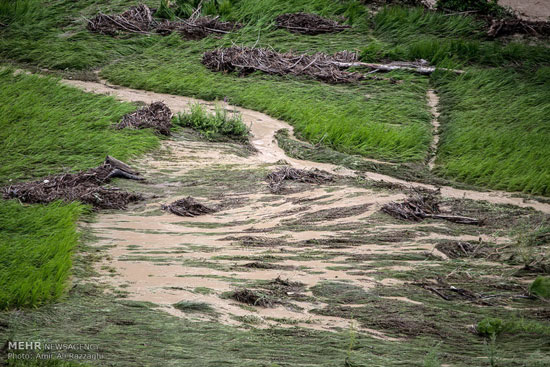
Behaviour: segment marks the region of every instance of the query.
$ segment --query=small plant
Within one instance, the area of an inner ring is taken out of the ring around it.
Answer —
[[[549,299],[550,299],[550,277],[548,277],[538,276],[529,287],[529,292],[532,294],[542,298]]]
[[[208,304],[203,302],[189,301],[181,301],[179,302],[174,304],[173,306],[179,310],[184,312],[191,313],[195,312],[202,313],[210,313],[214,312],[214,309]]]
[[[485,318],[478,323],[477,327],[477,331],[480,335],[487,336],[491,337],[491,336],[500,334],[504,329],[504,324],[502,320],[498,318]]]
[[[175,13],[171,6],[170,0],[161,0],[160,3],[159,7],[155,13],[155,17],[156,16],[160,18],[172,20],[175,19],[176,14]]]
[[[241,115],[237,113],[230,114],[226,109],[217,107],[214,113],[209,113],[202,105],[197,103],[190,106],[189,112],[185,113],[181,113],[176,116],[176,124],[185,127],[192,128],[200,132],[203,136],[209,140],[225,140],[228,138],[231,140],[245,141],[249,133],[249,129],[242,121]]]

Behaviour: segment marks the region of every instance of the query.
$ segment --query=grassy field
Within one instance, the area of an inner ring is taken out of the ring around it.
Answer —
[[[77,203],[66,205],[55,203],[47,205],[23,206],[16,201],[4,201],[0,207],[0,309],[19,307],[36,307],[59,297],[64,291],[71,266],[72,251],[78,239],[76,231],[76,221],[83,212],[85,207]]]
[[[55,79],[22,74],[14,75],[14,69],[6,68],[0,72],[0,142],[0,184],[4,185],[21,180],[36,178],[49,174],[93,167],[102,162],[107,153],[124,160],[158,146],[158,139],[151,131],[113,130],[108,127],[119,119],[123,114],[137,108],[129,104],[118,103],[112,98],[87,94],[75,89],[58,84]],[[37,306],[62,295],[71,265],[71,255],[78,238],[74,224],[84,209],[79,203],[22,206],[16,201],[4,201],[0,208],[0,308],[28,306]]]
[[[240,21],[246,25],[243,29],[220,39],[210,37],[201,41],[186,41],[175,35],[164,38],[157,35],[114,37],[90,34],[85,28],[85,18],[90,18],[99,10],[107,13],[121,11],[134,2],[107,2],[81,1],[77,3],[55,0],[48,3],[49,7],[36,7],[37,1],[29,1],[16,10],[2,10],[4,22],[8,22],[0,40],[0,56],[6,59],[54,69],[85,70],[103,65],[102,76],[118,84],[163,92],[194,96],[210,100],[227,98],[232,103],[269,113],[292,123],[302,138],[344,152],[396,162],[424,162],[427,156],[430,140],[429,114],[424,95],[430,83],[442,91],[455,88],[463,79],[441,77],[429,78],[402,73],[386,75],[397,80],[399,84],[391,84],[383,80],[368,80],[353,86],[333,86],[302,78],[269,76],[256,73],[244,78],[233,75],[216,74],[205,69],[199,61],[204,50],[237,44],[271,47],[281,51],[310,52],[318,51],[333,52],[348,49],[358,50],[365,61],[425,59],[436,65],[466,69],[472,80],[485,78],[478,66],[520,68],[533,72],[550,62],[550,49],[537,42],[487,40],[482,22],[471,16],[450,16],[421,9],[398,6],[385,7],[374,15],[356,0],[337,2],[330,0],[280,2],[272,0],[253,1],[241,0],[228,3],[223,7],[222,18]],[[462,155],[455,158],[462,161],[459,171],[447,154],[460,153],[441,145],[443,156],[438,171],[448,178],[493,188],[504,188],[538,194],[547,194],[543,182],[550,169],[543,161],[532,154],[521,153],[528,148],[507,149],[505,154],[489,148],[480,153],[486,157],[483,168],[477,162],[465,163],[468,156]],[[297,35],[273,28],[273,19],[279,14],[294,11],[308,11],[327,16],[346,16],[353,29],[341,33],[316,36]],[[452,121],[457,114],[448,114],[444,125],[445,145],[459,145],[465,152],[483,148],[461,121]],[[526,116],[525,111],[531,107],[530,98],[517,100],[515,109],[507,109],[507,116],[522,125],[543,124],[549,118]],[[515,141],[515,130],[510,128],[495,132],[490,118],[476,119],[482,139]],[[499,165],[520,160],[525,167],[537,167],[520,179],[508,177]],[[477,100],[478,111],[491,110],[497,103],[506,104],[509,95],[498,93],[495,101]],[[516,79],[520,85],[529,85],[528,73],[519,72]],[[453,108],[450,98],[443,98],[441,107],[447,111]],[[538,149],[543,158],[549,149],[536,144],[531,149]],[[544,111],[550,103],[541,99],[537,106]],[[156,8],[159,1],[144,2]],[[522,144],[533,142],[522,140]]]

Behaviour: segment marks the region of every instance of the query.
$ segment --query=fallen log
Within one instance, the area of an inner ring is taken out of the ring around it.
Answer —
[[[108,155],[107,155],[105,159],[104,164],[128,173],[134,175],[139,175],[139,173],[131,168],[130,166],[123,162],[115,158]]]
[[[431,67],[421,63],[410,63],[400,62],[385,64],[372,63],[358,62],[331,62],[336,66],[344,68],[355,67],[366,67],[375,70],[384,72],[388,72],[396,70],[401,70],[412,71],[424,75],[428,75],[438,70],[448,71],[453,73],[460,74],[464,73],[463,70],[444,68]]]
[[[428,218],[441,219],[453,222],[455,223],[466,224],[478,225],[482,223],[483,222],[479,219],[469,217],[453,215],[439,214],[426,214],[425,217]]]

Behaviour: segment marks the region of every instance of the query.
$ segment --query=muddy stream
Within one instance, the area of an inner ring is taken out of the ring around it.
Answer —
[[[272,169],[283,160],[297,168],[316,168],[344,176],[362,175],[371,180],[398,183],[414,187],[435,188],[430,185],[404,181],[376,173],[357,173],[342,167],[290,158],[278,146],[274,136],[279,129],[287,129],[292,133],[292,126],[261,113],[220,103],[225,108],[239,112],[252,134],[250,142],[258,152],[244,156],[234,153],[225,144],[200,141],[171,139],[162,141],[162,154],[154,152],[132,163],[147,176],[165,177],[164,182],[156,182],[153,186],[157,194],[140,207],[123,212],[99,214],[90,228],[99,239],[96,246],[108,246],[108,258],[97,267],[102,275],[98,280],[123,289],[128,299],[153,302],[166,311],[176,316],[199,320],[210,319],[233,325],[242,325],[245,320],[254,320],[255,327],[272,327],[298,326],[323,330],[348,329],[351,320],[317,314],[310,311],[325,307],[323,298],[315,297],[311,288],[328,281],[352,284],[367,290],[382,286],[396,286],[402,284],[400,280],[379,275],[376,267],[368,268],[368,259],[360,263],[367,269],[362,271],[348,271],[349,259],[379,254],[429,252],[442,259],[447,258],[434,248],[434,240],[450,237],[436,232],[405,236],[400,240],[344,246],[327,246],[326,240],[353,238],[359,228],[365,227],[364,236],[385,236],[429,228],[442,231],[447,224],[411,224],[380,220],[379,208],[388,202],[405,198],[405,194],[377,191],[345,184],[319,185],[283,195],[272,194],[265,183],[227,193],[217,201],[205,194],[196,198],[213,206],[228,202],[237,204],[223,206],[215,213],[193,218],[176,216],[160,210],[160,205],[183,197],[177,191],[178,179],[199,170],[222,172],[228,167],[247,172]],[[95,82],[65,80],[61,82],[90,92],[111,95],[122,101],[149,103],[162,100],[175,113],[187,110],[192,103],[202,103],[210,109],[215,109],[215,103],[184,97],[132,89]],[[286,301],[267,307],[245,305],[227,297],[230,292],[255,282],[265,284],[280,278],[299,285],[292,289],[283,289]],[[509,193],[494,191],[481,192],[441,187],[442,197],[481,200],[496,204],[511,204],[550,213],[550,205],[515,197]],[[172,305],[183,300],[208,304],[216,311],[208,314],[182,312]],[[407,271],[416,267],[420,262],[410,260],[387,266],[388,271]],[[393,340],[378,330],[359,328],[375,337]],[[396,294],[394,302],[413,302]],[[472,234],[464,236],[463,240],[482,238]],[[495,242],[505,243],[511,240],[500,236]],[[310,224],[298,230],[296,226],[304,223]],[[338,215],[325,216],[332,211],[338,211]],[[421,265],[431,265],[424,260]]]

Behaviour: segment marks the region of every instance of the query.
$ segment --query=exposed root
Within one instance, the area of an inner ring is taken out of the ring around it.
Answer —
[[[266,73],[280,75],[306,75],[330,83],[342,83],[357,82],[365,77],[360,73],[344,71],[340,63],[350,63],[357,60],[357,53],[345,51],[331,55],[320,53],[312,55],[297,55],[290,53],[279,53],[269,49],[240,47],[235,46],[228,48],[220,48],[204,53],[202,63],[211,70],[229,72],[236,71],[244,75],[257,71],[262,71]]]
[[[422,193],[415,192],[411,196],[401,203],[393,202],[384,205],[381,209],[384,212],[396,218],[414,221],[421,221],[427,218],[441,219],[457,223],[466,224],[473,224],[477,225],[482,224],[481,220],[474,218],[445,214],[441,213],[439,206],[439,198],[431,193]]]
[[[162,209],[172,213],[180,216],[184,216],[193,217],[210,213],[215,212],[215,209],[206,206],[198,202],[193,198],[189,196],[189,197],[182,199],[176,201],[168,205],[162,205]]]
[[[300,12],[298,13],[290,13],[279,15],[276,19],[277,27],[286,29],[292,32],[313,35],[324,33],[338,32],[352,27],[340,24],[336,21],[319,16],[319,15]]]
[[[144,198],[139,194],[123,191],[116,188],[106,188],[100,186],[109,182],[111,178],[116,177],[141,180],[139,176],[132,171],[125,170],[125,164],[108,156],[104,164],[99,167],[73,174],[69,173],[49,176],[37,181],[26,182],[8,186],[2,189],[4,199],[16,198],[25,203],[48,203],[58,200],[69,202],[74,201],[80,201],[86,204],[90,204],[97,208],[112,209],[125,209],[130,202],[140,201]]]
[[[268,307],[274,307],[274,302],[268,295],[258,292],[253,291],[249,289],[241,289],[233,292],[230,297],[231,298],[239,302],[244,303],[255,306]]]
[[[328,173],[317,169],[311,170],[305,170],[293,168],[288,165],[268,174],[267,179],[269,188],[272,193],[281,193],[284,188],[284,181],[289,180],[307,183],[314,183],[319,184],[333,181],[334,177]]]
[[[162,102],[154,102],[148,106],[123,116],[122,121],[116,125],[116,129],[130,128],[143,129],[148,128],[152,128],[159,133],[165,135],[170,135],[170,130],[172,126],[171,121],[173,115],[170,109]]]

